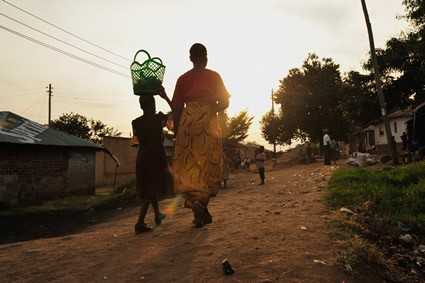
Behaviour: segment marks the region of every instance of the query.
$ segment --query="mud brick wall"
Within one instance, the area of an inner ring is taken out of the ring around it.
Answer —
[[[6,146],[0,145],[0,202],[10,202],[15,200],[19,202],[35,202],[39,200],[59,197],[73,192],[82,193],[90,193],[94,192],[94,152],[88,155],[84,152],[76,155],[67,148],[59,147],[31,146]],[[81,170],[81,175],[85,177],[78,182],[74,182],[68,178],[70,172],[75,172],[71,175],[77,175],[78,170]],[[78,168],[70,168],[69,164],[78,164]],[[77,162],[72,158],[76,156],[79,160]],[[86,180],[92,175],[92,180]],[[87,162],[87,168],[83,168]]]

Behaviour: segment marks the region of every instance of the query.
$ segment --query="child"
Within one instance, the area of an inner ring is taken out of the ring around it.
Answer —
[[[261,182],[260,181],[259,185],[264,185],[265,175],[265,170],[264,165],[265,157],[264,146],[260,146],[259,150],[255,158],[259,174]]]
[[[172,177],[168,165],[163,144],[163,128],[167,121],[167,115],[160,112],[156,114],[154,95],[144,95],[139,98],[140,107],[143,111],[143,115],[132,121],[133,134],[137,138],[139,145],[136,162],[136,174],[137,182],[136,187],[139,196],[142,200],[139,217],[135,227],[135,234],[151,231],[153,228],[146,226],[145,219],[149,205],[151,203],[155,214],[155,224],[160,225],[167,215],[160,212],[157,197],[163,196],[170,192]],[[159,92],[159,96],[164,99],[171,105],[171,103],[165,92],[163,86]]]
[[[227,156],[227,149],[224,149],[222,152],[222,174],[223,188],[225,189],[229,188],[227,186],[227,181],[229,178],[229,171],[230,163],[231,159]]]

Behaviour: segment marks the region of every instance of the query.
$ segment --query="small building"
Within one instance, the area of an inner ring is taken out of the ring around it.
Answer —
[[[87,194],[95,194],[95,153],[99,151],[110,152],[102,146],[77,137],[42,125],[7,111],[2,111],[0,115],[0,203],[9,203],[13,202],[28,203],[70,195]]]
[[[350,152],[367,152],[374,148],[376,153],[381,154],[388,154],[389,152],[387,137],[385,131],[385,125],[382,117],[364,129],[354,134],[351,140],[350,146],[351,146]],[[401,135],[405,132],[407,132],[407,122],[412,119],[413,113],[411,110],[399,110],[387,115],[391,131],[391,135],[395,137],[394,138],[397,144],[397,150],[401,150],[402,144]]]
[[[406,123],[408,120],[412,119],[413,113],[411,110],[407,110],[403,111],[399,110],[392,113],[388,115],[388,118],[391,130],[391,133],[395,140],[398,145],[402,143],[401,136],[403,132],[407,132]],[[375,142],[377,147],[386,146],[387,144],[387,137],[385,131],[385,127],[384,123],[382,119],[380,119],[374,124],[375,128],[374,130],[375,136]]]

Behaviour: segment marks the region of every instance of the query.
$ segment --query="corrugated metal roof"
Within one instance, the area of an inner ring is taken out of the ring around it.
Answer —
[[[55,146],[78,147],[86,147],[95,148],[99,150],[104,150],[103,146],[91,142],[69,134],[47,127],[8,111],[2,111],[0,114],[0,143],[21,144],[48,145]]]
[[[388,118],[392,118],[405,117],[412,117],[413,115],[413,111],[408,109],[409,110],[398,110],[389,114],[388,113]]]

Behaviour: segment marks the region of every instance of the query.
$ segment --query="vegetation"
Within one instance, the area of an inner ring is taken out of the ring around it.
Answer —
[[[425,204],[425,161],[403,167],[399,167],[388,170],[357,168],[340,169],[333,174],[328,183],[326,202],[333,208],[344,208],[351,213],[335,215],[328,223],[331,229],[331,234],[341,246],[338,258],[339,262],[350,271],[362,269],[365,265],[377,267],[385,278],[392,282],[422,282],[425,274],[417,264],[422,258],[414,246],[424,242],[425,222],[425,212],[423,208]],[[401,236],[412,237],[413,241],[402,242]]]
[[[338,140],[345,140],[348,135],[349,125],[348,121],[344,115],[341,106],[343,84],[338,65],[333,62],[331,58],[325,58],[321,59],[315,54],[310,54],[304,62],[301,68],[294,68],[289,71],[289,75],[280,81],[279,89],[274,94],[274,101],[281,106],[274,119],[271,117],[271,113],[267,113],[263,118],[261,122],[263,136],[271,143],[275,137],[278,144],[290,144],[292,139],[297,139],[304,140],[309,139],[318,144],[322,139],[323,133],[323,129],[328,128],[332,134],[332,137]],[[276,127],[272,123],[278,123],[276,138],[272,133]]]
[[[234,146],[242,142],[247,138],[248,134],[249,127],[251,126],[253,118],[249,116],[247,110],[243,110],[238,114],[234,116],[229,118],[226,111],[219,114],[219,122],[222,130],[223,136],[223,146]]]
[[[96,143],[101,143],[105,136],[110,136],[117,137],[121,136],[121,132],[111,127],[109,127],[99,120],[95,120],[92,118],[89,119],[82,115],[72,112],[68,114],[63,114],[57,119],[52,121],[50,127],[67,133],[90,141]]]
[[[373,207],[373,212],[381,218],[388,220],[395,224],[402,222],[416,226],[425,224],[425,212],[422,207],[425,207],[425,162],[419,162],[403,167],[399,167],[386,171],[376,169],[356,168],[351,168],[340,170],[334,173],[329,181],[328,185],[329,193],[327,197],[328,204],[334,207],[343,207],[354,209],[367,202],[371,203]]]
[[[281,124],[282,125],[279,121],[279,117],[273,112],[275,111],[268,111],[262,118],[260,122],[262,135],[264,139],[270,143],[271,144],[278,144],[278,133],[280,133],[280,136],[284,136],[284,129],[281,128]]]
[[[377,50],[378,58],[380,69],[384,77],[385,86],[384,93],[386,93],[386,100],[389,109],[393,109],[417,104],[425,101],[425,66],[423,63],[425,59],[425,2],[421,0],[403,0],[405,6],[406,14],[404,17],[410,24],[410,29],[406,32],[401,33],[399,36],[389,39],[386,44],[386,48]],[[370,60],[365,66],[366,69],[370,70],[372,66]]]
[[[333,138],[340,140],[346,140],[348,135],[367,126],[381,116],[373,74],[372,62],[369,58],[363,66],[365,74],[354,71],[341,75],[337,64],[330,58],[319,59],[316,54],[309,54],[301,68],[295,68],[290,70],[288,75],[280,81],[280,86],[274,97],[275,103],[282,105],[274,120],[269,112],[265,114],[261,122],[263,136],[269,143],[290,144],[292,139],[310,140],[314,143],[320,143],[323,129],[328,128]],[[410,106],[415,106],[425,100],[425,34],[425,2],[421,0],[402,0],[407,14],[403,16],[410,24],[410,29],[388,40],[384,49],[376,49],[383,90],[388,111],[403,110]],[[273,126],[276,121],[279,126]]]

